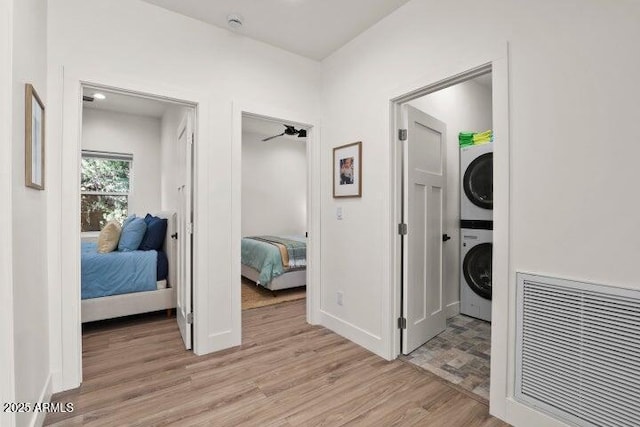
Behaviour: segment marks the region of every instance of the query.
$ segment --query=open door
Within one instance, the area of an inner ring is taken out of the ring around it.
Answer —
[[[177,284],[176,288],[177,296],[176,318],[186,349],[192,349],[192,325],[193,321],[192,310],[192,283],[191,279],[192,265],[191,259],[192,243],[192,157],[194,136],[193,131],[193,121],[191,113],[187,113],[178,128],[177,157],[180,166],[177,178],[178,205],[177,214]]]
[[[403,105],[403,120],[406,131],[406,137],[403,148],[403,215],[406,233],[403,238],[403,292],[402,353],[408,354],[444,330],[446,326],[446,319],[444,307],[442,270],[443,218],[446,171],[446,125],[438,120],[409,105]]]

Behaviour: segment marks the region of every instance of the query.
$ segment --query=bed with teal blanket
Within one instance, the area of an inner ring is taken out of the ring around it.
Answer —
[[[272,290],[282,289],[306,285],[306,238],[297,236],[276,236],[264,235],[246,237],[242,238],[241,251],[242,275],[262,286]]]

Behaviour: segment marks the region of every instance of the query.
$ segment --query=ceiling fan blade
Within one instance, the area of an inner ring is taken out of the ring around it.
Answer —
[[[283,133],[266,138],[261,141],[266,142],[279,137],[285,135],[284,131]]]

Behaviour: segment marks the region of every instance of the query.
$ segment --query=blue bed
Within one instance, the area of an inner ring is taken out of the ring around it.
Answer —
[[[159,212],[154,215],[168,220],[164,243],[161,251],[147,251],[115,252],[100,254],[96,253],[96,243],[83,242],[81,246],[81,318],[83,323],[97,321],[131,315],[175,308],[177,299],[176,284],[176,240],[169,237],[176,232],[177,217],[175,212]]]
[[[97,253],[95,242],[83,242],[81,249],[81,296],[82,300],[94,298],[138,292],[152,291],[157,289],[157,282],[167,279],[168,269],[168,260],[165,253],[152,250],[144,251]]]

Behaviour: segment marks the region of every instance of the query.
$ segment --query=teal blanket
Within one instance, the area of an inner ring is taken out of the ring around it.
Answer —
[[[289,238],[270,236],[257,236],[255,237],[246,237],[242,239],[241,248],[241,260],[242,264],[249,266],[260,272],[259,280],[261,284],[265,285],[269,283],[276,277],[284,273],[293,269],[300,269],[306,267],[306,244],[303,238]],[[283,266],[283,259],[280,250],[276,244],[282,245],[286,247],[287,253],[289,259],[287,267]]]

